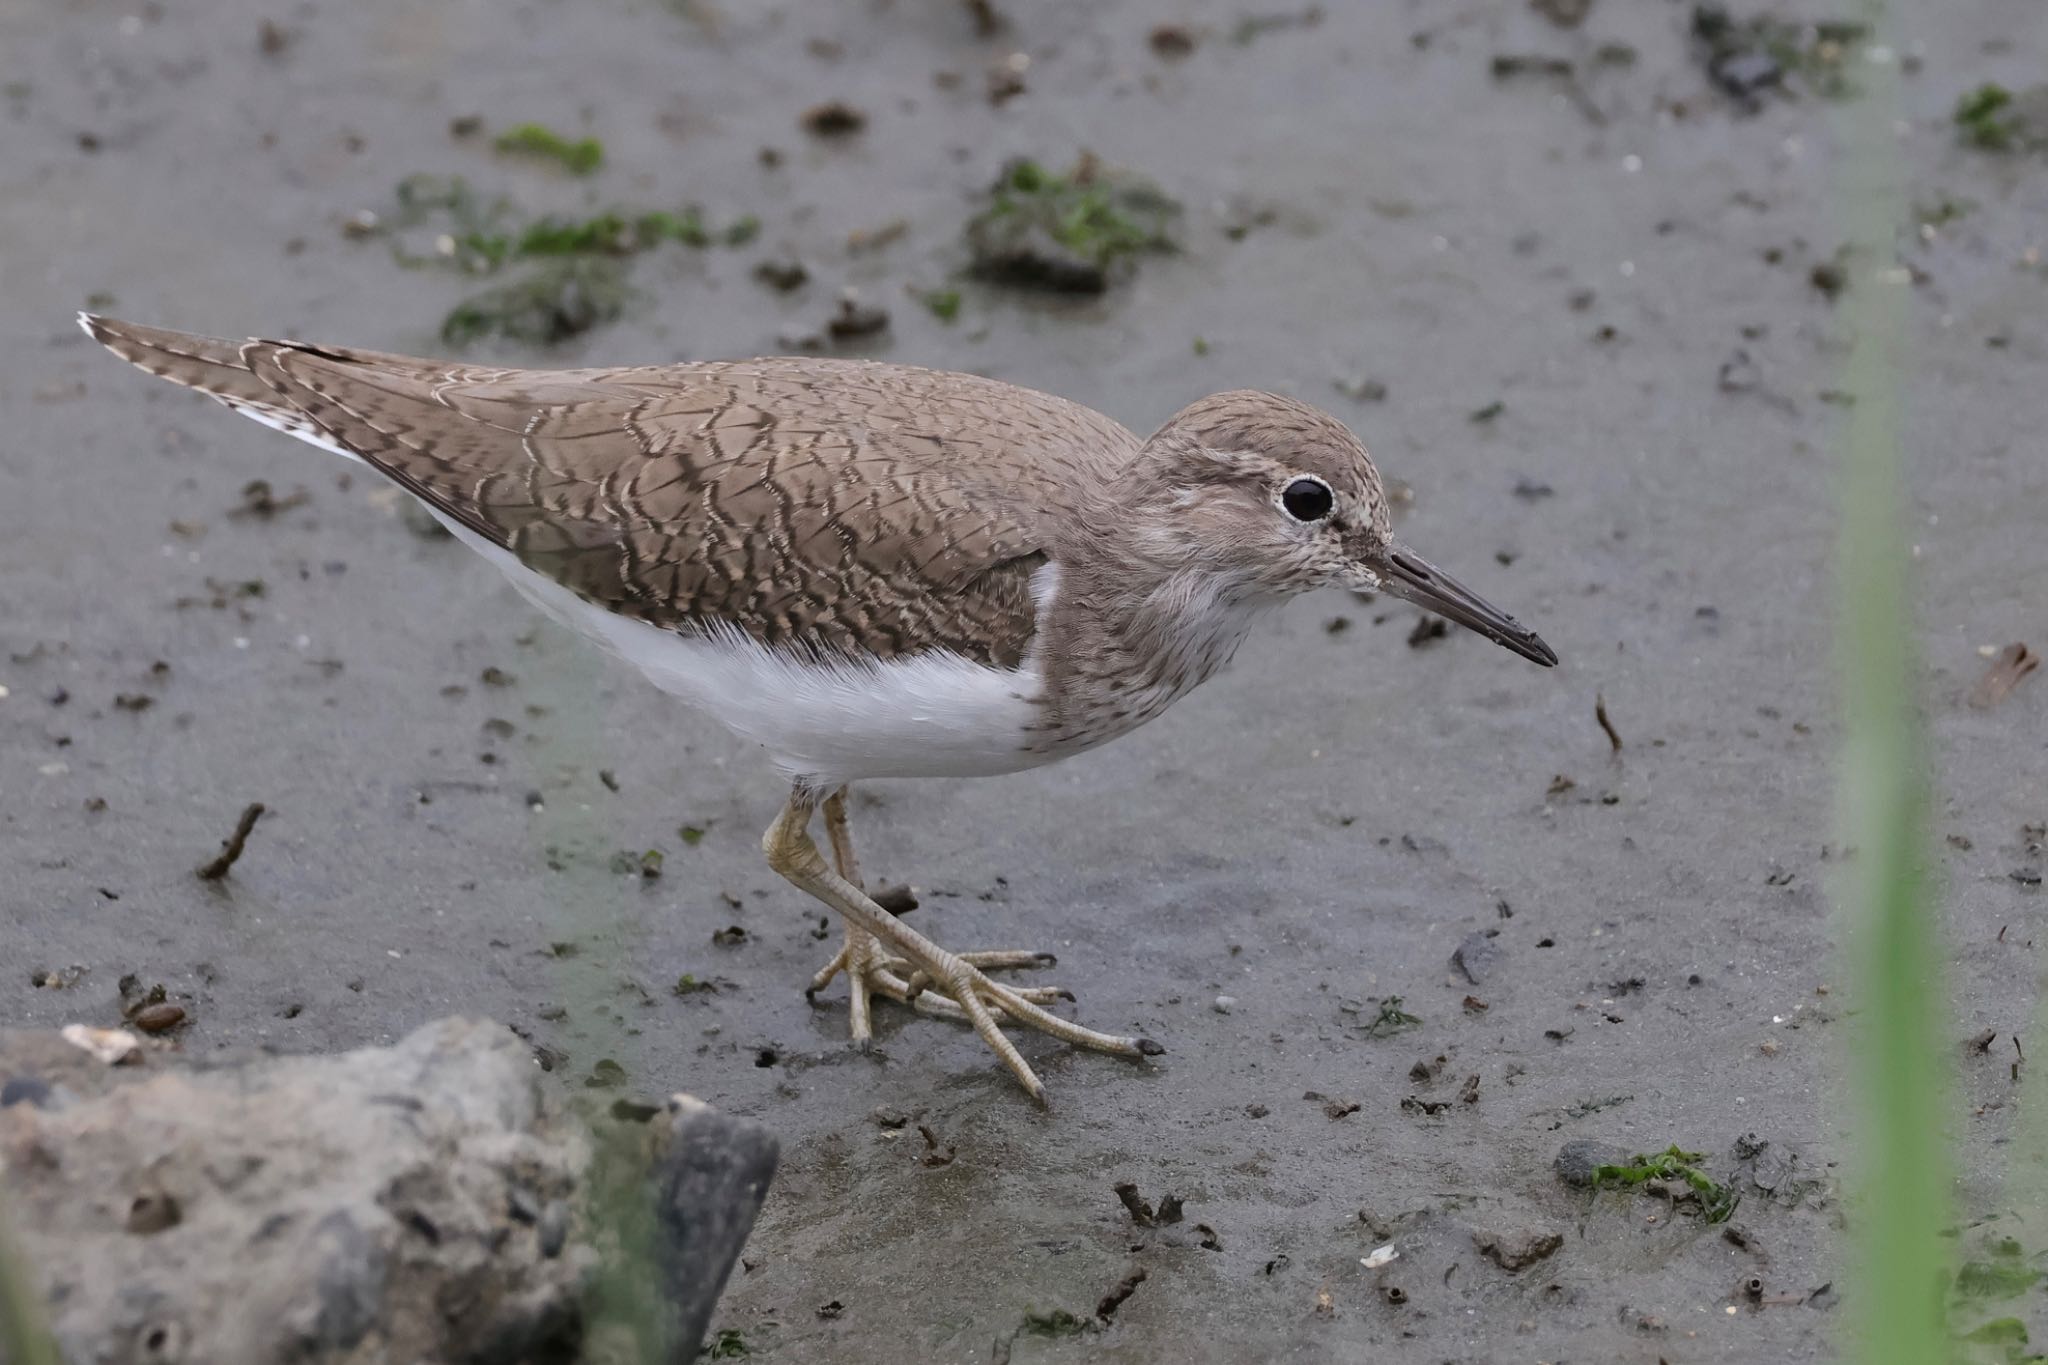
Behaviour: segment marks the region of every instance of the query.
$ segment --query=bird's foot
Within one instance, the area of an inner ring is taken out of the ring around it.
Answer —
[[[987,971],[1052,965],[1056,959],[1049,953],[1015,950],[950,953],[911,933],[894,953],[867,930],[848,923],[842,948],[812,981],[806,993],[813,996],[843,970],[848,976],[850,1029],[853,1040],[865,1047],[872,1038],[870,1002],[875,994],[910,1005],[924,1015],[969,1023],[990,1045],[1034,1098],[1044,1100],[1043,1086],[1015,1048],[996,1027],[997,1019],[1028,1026],[1081,1047],[1132,1057],[1155,1055],[1164,1050],[1151,1040],[1100,1033],[1049,1013],[1041,1005],[1060,999],[1073,1000],[1071,992],[1057,986],[1011,987],[988,978]]]

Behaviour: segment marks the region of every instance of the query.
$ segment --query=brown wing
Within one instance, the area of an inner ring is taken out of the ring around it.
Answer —
[[[1070,508],[1082,464],[1128,455],[1137,438],[1103,416],[1053,397],[975,377],[864,362],[794,359],[556,372],[466,368],[378,353],[271,342],[225,343],[91,319],[87,327],[119,353],[152,371],[244,405],[288,408],[425,500],[596,604],[669,630],[729,625],[770,646],[892,657],[938,646],[996,666],[1013,666],[1029,648],[1034,616],[1029,577],[1046,559],[1051,521]]]

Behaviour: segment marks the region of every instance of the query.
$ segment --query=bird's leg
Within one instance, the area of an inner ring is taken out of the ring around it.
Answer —
[[[805,994],[812,995],[826,986],[839,971],[845,970],[848,976],[850,1031],[853,1041],[865,1048],[872,1039],[869,998],[870,974],[879,963],[880,949],[875,937],[847,917],[841,946],[837,954],[812,980]],[[838,876],[859,892],[863,887],[846,814],[847,786],[841,785],[822,803],[826,830]]]
[[[1048,1013],[1023,993],[994,983],[968,959],[944,950],[875,903],[852,881],[829,868],[807,829],[818,798],[800,785],[763,838],[763,851],[772,869],[841,915],[850,927],[888,944],[915,973],[922,974],[970,1023],[1033,1097],[1044,1100],[1044,1088],[1017,1050],[996,1026],[996,1013],[1080,1046],[1127,1056],[1155,1055],[1163,1049],[1148,1039],[1100,1034]],[[909,984],[896,976],[893,962],[868,966],[871,987],[898,998],[912,998]],[[839,967],[855,968],[854,951],[850,942]],[[925,993],[915,997],[925,1006]]]
[[[841,948],[807,986],[806,996],[816,996],[842,969],[849,974],[850,1037],[865,1048],[872,1038],[870,999],[877,992],[934,1016],[967,1021],[967,1015],[955,1003],[937,994],[926,995],[929,976],[905,959],[886,954],[874,936],[847,919]],[[845,806],[849,788],[842,784],[821,804],[837,874],[856,889],[864,890]],[[1054,965],[1053,954],[1027,951],[981,951],[957,954],[961,961],[983,970]],[[1037,1003],[1073,997],[1061,987],[1015,987],[1017,995]]]

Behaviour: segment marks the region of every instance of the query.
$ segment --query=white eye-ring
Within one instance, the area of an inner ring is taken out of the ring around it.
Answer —
[[[1334,505],[1334,496],[1329,486],[1320,479],[1310,476],[1301,476],[1290,481],[1282,491],[1280,498],[1281,505],[1288,515],[1300,522],[1317,522],[1328,516]]]

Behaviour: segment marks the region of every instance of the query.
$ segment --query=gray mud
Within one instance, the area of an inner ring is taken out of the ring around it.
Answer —
[[[1752,114],[1708,86],[1678,6],[1602,2],[1572,31],[1520,4],[1326,5],[1320,23],[1254,27],[1220,5],[1013,4],[998,37],[949,4],[222,4],[10,6],[1,16],[0,621],[0,1023],[117,1022],[122,975],[167,987],[188,1049],[344,1050],[457,1011],[511,1022],[564,1082],[657,1097],[684,1088],[779,1133],[784,1165],[717,1323],[760,1360],[1814,1360],[1832,1355],[1845,1263],[1844,997],[1831,917],[1831,444],[1844,339],[1815,273],[1844,237],[1839,103],[1768,95]],[[759,216],[753,243],[641,256],[623,319],[546,353],[480,342],[471,353],[526,363],[603,364],[765,353],[825,324],[849,284],[892,314],[887,333],[838,342],[847,352],[984,372],[1089,402],[1143,430],[1207,390],[1266,385],[1330,406],[1416,494],[1403,535],[1543,632],[1565,661],[1547,673],[1460,633],[1410,646],[1412,611],[1333,596],[1299,603],[1260,629],[1231,670],[1136,736],[1051,769],[1001,780],[882,785],[859,794],[856,825],[870,877],[921,888],[917,924],[949,946],[1050,948],[1081,1020],[1167,1044],[1145,1067],[1020,1039],[1054,1099],[1036,1110],[964,1031],[883,1009],[875,1056],[846,1050],[841,988],[809,1006],[800,987],[828,952],[817,909],[772,878],[756,846],[783,793],[755,754],[538,621],[486,565],[416,530],[374,480],[117,365],[72,327],[75,308],[220,334],[284,335],[435,354],[445,310],[485,282],[397,265],[387,242],[342,231],[411,172],[458,173],[534,212],[699,202],[712,222]],[[1902,222],[1916,276],[1905,410],[1943,861],[1967,1215],[1998,1211],[2013,1044],[2035,1001],[2048,686],[2038,675],[1988,711],[1964,705],[1988,646],[2048,642],[2043,374],[2048,168],[1959,146],[1948,114],[1965,90],[2037,77],[2048,38],[2030,7],[1987,1],[1910,14],[1902,155],[1914,204],[1967,206],[1926,238]],[[961,227],[1008,156],[1064,166],[1083,148],[1150,177],[1185,203],[1184,246],[1097,300],[1047,300],[965,280]],[[1693,1148],[1736,1190],[1747,1247],[1669,1198],[1569,1187],[1551,1162],[1579,1138],[1634,1151]],[[532,119],[603,141],[608,163],[587,181],[490,152],[488,132]],[[269,809],[220,883],[193,877],[252,801]],[[798,120],[832,98],[865,111],[864,130],[824,140]],[[1112,1187],[1183,1201],[1180,1223],[1137,1227]],[[1498,55],[1575,60],[1577,97],[1540,72],[1492,76]],[[794,252],[811,282],[785,294],[752,278],[758,260]],[[1025,51],[1024,91],[992,105],[989,64]],[[1199,40],[1175,60],[1147,40],[1169,20]],[[296,506],[238,517],[251,479]],[[960,288],[950,325],[904,291]],[[1372,1029],[1388,996],[1420,1023]],[[662,850],[658,879],[611,863]]]

